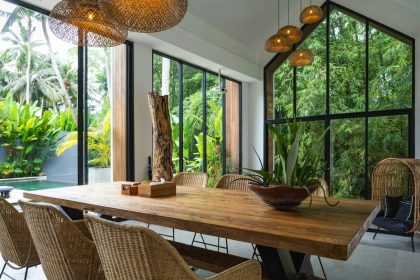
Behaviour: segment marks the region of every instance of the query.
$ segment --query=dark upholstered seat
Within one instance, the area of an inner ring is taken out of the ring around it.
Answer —
[[[373,224],[381,228],[391,231],[391,232],[404,234],[406,233],[412,228],[413,224],[408,222],[403,222],[397,219],[393,218],[386,218],[382,216],[378,216],[374,219]]]

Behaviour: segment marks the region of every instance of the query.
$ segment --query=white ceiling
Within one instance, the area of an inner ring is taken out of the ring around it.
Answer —
[[[277,0],[189,0],[188,14],[178,27],[197,36],[252,63],[263,66],[269,61],[272,55],[264,51],[264,45],[266,38],[277,30]],[[376,20],[397,30],[413,37],[420,36],[420,0],[335,0],[335,2]],[[291,23],[297,25],[300,6],[300,0],[290,0],[291,10]],[[25,0],[33,4],[50,10],[58,0]],[[280,0],[280,25],[287,25],[287,0]],[[320,5],[326,0],[314,0],[312,2]],[[309,0],[303,0],[304,6],[309,4]],[[131,35],[132,40],[140,37]]]

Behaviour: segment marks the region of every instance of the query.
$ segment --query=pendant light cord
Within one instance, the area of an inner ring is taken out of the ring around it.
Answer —
[[[278,10],[277,8],[278,15],[277,19],[279,19],[277,21],[278,25],[278,29],[280,29],[280,9],[279,11],[280,7],[280,0],[278,0]]]
[[[290,0],[288,0],[288,25],[290,25]]]

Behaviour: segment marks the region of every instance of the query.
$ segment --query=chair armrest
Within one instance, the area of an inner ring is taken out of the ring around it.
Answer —
[[[73,224],[82,232],[84,236],[88,238],[88,239],[93,241],[93,238],[84,220],[75,220],[77,221],[73,221]]]
[[[255,260],[249,260],[233,267],[218,274],[207,279],[218,280],[258,280],[262,279],[262,273],[261,266],[259,262]]]

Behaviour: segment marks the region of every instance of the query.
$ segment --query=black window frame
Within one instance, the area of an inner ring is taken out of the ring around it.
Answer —
[[[218,76],[218,73],[167,54],[161,52],[157,50],[152,50],[152,69],[154,69],[154,55],[169,59],[177,63],[178,69],[178,75],[179,95],[178,94],[179,117],[179,172],[184,172],[183,135],[183,98],[184,94],[183,85],[183,68],[186,66],[193,68],[202,72],[202,87],[201,87],[203,99],[203,123],[202,128],[204,144],[203,151],[203,167],[202,172],[207,174],[207,147],[206,143],[207,127],[207,108],[206,104],[207,88],[206,78],[207,74]],[[226,81],[227,80],[238,84],[239,123],[239,153],[238,172],[242,174],[242,82],[227,76],[221,75],[223,85],[225,85]],[[225,175],[227,170],[226,169],[226,117],[225,94],[222,94],[223,114],[222,127],[223,125],[222,154],[222,174]],[[152,75],[152,85],[154,85],[154,75]]]
[[[415,66],[416,68],[415,59],[416,45],[415,39],[383,24],[339,4],[327,0],[322,6],[326,19],[326,110],[324,115],[316,115],[312,116],[296,117],[296,120],[305,122],[316,121],[323,121],[325,124],[325,128],[329,128],[332,120],[359,118],[365,118],[365,174],[366,186],[370,185],[369,180],[369,171],[368,160],[369,154],[368,139],[369,119],[373,117],[400,116],[408,116],[408,158],[415,158]],[[360,20],[361,19],[365,25],[366,31],[365,37],[366,43],[366,48],[365,52],[366,58],[365,89],[365,109],[361,112],[355,112],[331,114],[330,111],[330,14],[333,9],[337,10]],[[411,108],[369,111],[369,31],[371,26],[405,43],[409,44],[412,48],[412,100]],[[287,122],[293,121],[294,118],[286,118],[280,119],[275,116],[272,118],[268,118],[268,96],[273,94],[273,75],[276,70],[301,43],[295,45],[292,51],[285,53],[275,55],[264,68],[264,164],[264,168],[269,171],[269,141],[268,128],[270,125],[283,124]],[[328,130],[325,136],[325,167],[324,178],[330,184],[331,148],[331,134]],[[304,41],[321,22],[317,24],[311,25],[304,25],[302,29],[304,33]],[[296,116],[296,68],[293,71],[293,86],[294,116]],[[366,187],[364,195],[366,199],[370,199],[370,189]]]
[[[78,177],[78,185],[82,185],[88,183],[88,170],[87,157],[88,153],[87,136],[88,132],[87,121],[87,92],[87,81],[88,77],[87,64],[87,51],[88,47],[84,47],[78,46],[78,93],[77,102],[78,124],[78,147],[77,145],[78,161],[77,171]],[[134,181],[135,174],[134,145],[134,45],[132,41],[127,40],[124,44],[126,45],[126,102],[127,106],[126,121],[127,128],[126,147],[126,158],[127,162],[126,171],[126,180],[130,181]],[[19,0],[2,0],[10,3],[33,11],[48,16],[50,15],[50,11],[32,4]]]

